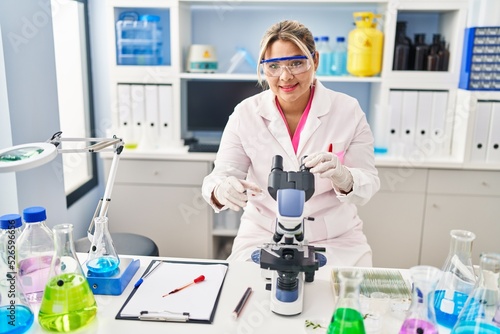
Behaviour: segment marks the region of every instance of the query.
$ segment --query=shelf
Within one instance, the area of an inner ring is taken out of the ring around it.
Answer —
[[[188,73],[184,72],[180,74],[180,79],[203,80],[214,80],[237,81],[257,81],[258,79],[257,74],[237,74],[233,73],[229,74],[225,73]],[[359,83],[378,83],[382,82],[382,78],[378,77],[365,77],[343,76],[316,76],[322,82],[336,82]]]
[[[212,231],[212,235],[214,236],[223,237],[235,237],[237,234],[238,229],[230,229],[232,230],[226,229],[216,229]]]

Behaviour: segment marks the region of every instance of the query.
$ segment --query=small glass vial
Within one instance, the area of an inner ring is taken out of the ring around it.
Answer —
[[[438,334],[437,324],[434,311],[433,302],[434,293],[436,285],[441,275],[441,271],[437,268],[430,266],[418,266],[410,268],[411,279],[413,283],[413,294],[411,304],[399,333],[402,334]]]
[[[339,270],[340,292],[336,303],[335,310],[328,328],[327,334],[366,334],[363,317],[360,311],[361,310],[359,294],[360,294],[360,286],[363,280],[363,274],[361,271],[351,270]]]
[[[0,268],[1,272],[0,281],[0,285],[6,286],[11,284],[7,281],[10,279],[16,274],[16,252],[15,247],[20,235],[22,232],[22,222],[20,214],[8,214],[0,217]]]
[[[70,224],[57,225],[53,228],[54,236],[55,253],[51,263],[48,282],[45,288],[38,316],[38,323],[45,329],[50,331],[67,332],[75,330],[88,324],[95,318],[97,311],[97,307],[95,299],[87,280],[84,275],[75,251],[72,231],[74,226]]]
[[[469,296],[465,305],[459,315],[457,323],[451,333],[454,334],[479,333],[484,334],[500,334],[500,262],[500,253],[483,253],[480,259],[480,272],[477,285]]]
[[[97,217],[94,219],[95,229],[87,261],[86,262],[86,266],[91,272],[103,275],[112,275],[117,271],[120,261],[115,249],[108,229],[108,217]]]
[[[442,270],[443,274],[436,288],[434,299],[434,303],[437,322],[441,325],[451,329],[455,324],[459,314],[476,282],[476,278],[472,263],[472,244],[475,239],[475,234],[471,232],[463,230],[452,230],[450,233],[451,237],[450,248],[448,256]]]
[[[27,299],[31,303],[39,303],[43,295],[43,291],[48,278],[50,266],[54,252],[53,236],[51,231],[47,226],[45,222],[47,218],[45,208],[37,206],[38,207],[30,207],[23,210],[23,216],[26,226],[19,238],[16,248],[18,259],[19,276],[22,287]]]

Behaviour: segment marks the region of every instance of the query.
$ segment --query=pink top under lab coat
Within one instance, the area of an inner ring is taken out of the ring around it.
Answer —
[[[316,87],[310,111],[301,135],[297,153],[294,151],[288,130],[276,106],[274,92],[268,90],[244,100],[237,106],[229,119],[223,134],[212,173],[205,177],[202,188],[203,197],[211,204],[215,211],[219,211],[210,200],[212,190],[221,180],[230,175],[256,183],[265,191],[265,197],[251,198],[245,208],[229,260],[248,260],[252,252],[263,244],[271,242],[275,227],[276,203],[267,192],[268,176],[271,170],[272,160],[275,155],[282,155],[284,171],[299,171],[301,157],[319,151],[327,151],[330,144],[333,144],[333,152],[344,158],[344,165],[350,170],[354,181],[353,190],[347,195],[336,193],[329,180],[315,176],[315,193],[305,205],[304,216],[315,217],[314,221],[304,221],[305,239],[311,244],[327,247],[328,264],[343,266],[372,266],[371,249],[362,230],[362,222],[357,214],[357,205],[364,205],[379,189],[380,183],[374,162],[373,137],[365,116],[356,99],[344,94],[326,88],[316,79]]]

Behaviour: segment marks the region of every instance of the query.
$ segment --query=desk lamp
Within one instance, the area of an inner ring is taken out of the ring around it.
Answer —
[[[47,142],[24,144],[0,150],[0,172],[14,172],[26,170],[38,167],[52,161],[60,153],[91,153],[113,151],[114,154],[104,194],[99,201],[88,230],[88,237],[91,242],[87,264],[88,270],[85,274],[94,294],[115,295],[121,294],[139,268],[139,260],[125,259],[121,262],[115,250],[106,224],[104,229],[94,229],[96,233],[92,234],[96,221],[100,222],[107,219],[107,213],[111,199],[111,195],[119,160],[124,144],[121,138],[61,138],[62,132],[56,132]],[[88,266],[88,260],[97,258],[102,257],[102,262],[113,263],[108,267],[101,266],[97,271],[95,267]],[[81,142],[91,144],[81,148],[63,148],[63,141],[70,142]]]

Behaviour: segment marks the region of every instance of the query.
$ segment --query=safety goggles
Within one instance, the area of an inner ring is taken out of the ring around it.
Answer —
[[[273,58],[261,60],[260,65],[263,72],[266,76],[273,77],[278,77],[282,74],[284,69],[286,68],[290,74],[295,75],[303,73],[309,70],[312,65],[310,60],[304,55],[299,56],[294,56],[277,58]]]

